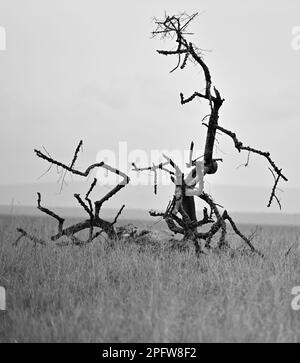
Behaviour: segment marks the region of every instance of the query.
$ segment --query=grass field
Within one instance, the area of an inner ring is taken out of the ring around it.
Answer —
[[[0,286],[5,286],[7,293],[7,312],[0,312],[0,341],[17,342],[300,342],[300,313],[291,309],[291,287],[300,284],[300,251],[297,244],[300,230],[295,227],[263,227],[258,231],[254,244],[266,254],[266,259],[240,251],[220,254],[214,253],[196,258],[192,248],[184,252],[169,249],[164,242],[141,245],[119,241],[113,249],[105,242],[97,242],[85,248],[45,246],[33,246],[31,241],[22,240],[16,248],[11,245],[17,235],[14,228],[20,226],[36,233],[44,239],[54,227],[46,218],[0,217]],[[231,234],[229,238],[236,245],[239,240]],[[246,233],[250,233],[251,227],[245,226],[241,229]],[[288,256],[284,256],[289,247],[295,244]]]

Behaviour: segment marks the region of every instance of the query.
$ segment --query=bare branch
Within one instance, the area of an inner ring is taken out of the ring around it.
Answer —
[[[267,207],[270,207],[274,198],[276,200],[278,204],[280,209],[281,209],[281,204],[277,196],[276,195],[276,191],[280,178],[281,178],[286,181],[288,181],[288,180],[282,173],[282,169],[279,169],[278,167],[272,159],[269,152],[262,151],[248,146],[244,146],[244,144],[237,138],[236,134],[218,125],[217,124],[216,129],[229,136],[233,141],[236,149],[240,152],[243,150],[248,151],[248,157],[246,165],[248,165],[249,161],[250,153],[252,153],[265,157],[273,169],[269,168],[274,178],[274,183],[269,201]],[[274,173],[276,173],[277,177],[276,178]],[[204,124],[202,124],[206,126],[208,125]]]
[[[91,209],[90,211],[90,208],[86,205],[82,199],[81,200],[80,194],[74,194],[74,196],[75,198],[82,207],[87,213],[90,217],[92,219],[93,217],[93,213]]]
[[[272,202],[274,198],[277,202],[279,206],[279,207],[281,211],[281,204],[279,199],[276,194],[277,187],[281,176],[279,173],[277,176],[277,178],[271,168],[269,168],[270,172],[271,172],[274,179],[274,183],[269,200],[268,205],[266,206],[270,207],[272,203]],[[282,168],[281,170],[280,168],[280,174],[281,172]]]
[[[25,237],[32,241],[35,245],[37,244],[46,245],[46,242],[39,238],[33,235],[32,235],[23,229],[19,228],[17,228],[17,231],[21,234],[13,244],[13,246],[17,246],[21,238]]]
[[[48,162],[52,165],[55,165],[63,171],[76,175],[87,178],[94,169],[101,167],[108,171],[120,176],[124,179],[118,184],[103,197],[99,200],[95,201],[94,208],[91,200],[90,195],[94,189],[97,183],[97,179],[95,177],[85,196],[85,201],[81,198],[80,194],[73,194],[76,200],[89,216],[89,219],[74,224],[68,227],[64,228],[64,224],[65,220],[47,208],[41,206],[41,196],[38,192],[37,208],[42,212],[52,217],[58,221],[58,230],[56,234],[51,236],[51,241],[57,241],[62,237],[67,237],[75,246],[83,246],[97,238],[101,233],[105,232],[109,238],[113,239],[117,238],[116,232],[114,226],[125,206],[123,205],[113,222],[108,222],[98,216],[102,205],[124,187],[129,181],[129,177],[124,173],[108,165],[103,162],[92,164],[84,171],[79,170],[74,167],[78,157],[79,152],[83,144],[81,140],[75,151],[71,164],[67,165],[52,158],[48,152],[44,153],[38,150],[35,150],[36,155],[40,158]],[[18,242],[24,235],[34,241],[41,243],[39,238],[28,234],[27,232],[21,229],[17,229],[21,235],[16,242]],[[87,229],[89,230],[89,236],[87,240],[82,242],[75,234]],[[95,228],[99,228],[100,232],[93,233]],[[65,173],[63,172],[61,177],[64,182]]]
[[[112,223],[113,226],[117,221],[122,212],[125,207],[125,205],[123,205],[118,212],[113,222]]]
[[[241,150],[245,150],[262,156],[266,158],[273,169],[276,173],[278,175],[283,179],[287,182],[288,180],[281,172],[282,169],[280,169],[276,166],[275,162],[271,159],[270,154],[269,152],[262,151],[248,146],[244,146],[242,142],[238,140],[236,134],[218,125],[216,128],[218,130],[231,137],[237,150],[240,152]]]
[[[252,244],[249,239],[244,236],[238,229],[234,222],[227,212],[226,210],[223,214],[223,217],[224,219],[229,221],[235,233],[241,237],[250,248],[252,252],[254,252],[258,254],[259,256],[264,257],[264,256],[262,253],[255,249],[255,248]]]
[[[52,217],[58,221],[58,232],[62,231],[64,222],[65,220],[50,210],[46,208],[41,206],[41,195],[38,191],[37,196],[38,194],[37,207],[41,212],[42,212]]]
[[[86,194],[85,199],[89,204],[89,208],[92,213],[93,213],[93,206],[91,201],[89,197],[90,195],[97,183],[97,179],[95,177],[94,179],[90,187],[90,188]]]

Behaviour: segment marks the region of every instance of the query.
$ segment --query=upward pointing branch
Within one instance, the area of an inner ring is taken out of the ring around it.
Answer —
[[[155,21],[157,26],[153,33],[153,36],[160,36],[164,38],[176,39],[177,47],[175,50],[156,50],[159,54],[167,56],[178,56],[178,61],[176,66],[172,71],[178,69],[181,64],[180,69],[185,68],[188,60],[192,60],[196,64],[200,66],[204,74],[205,80],[205,93],[196,91],[190,96],[186,98],[180,93],[181,104],[183,105],[192,101],[197,98],[206,99],[209,103],[211,110],[208,123],[206,124],[207,128],[204,157],[205,165],[208,174],[214,174],[217,170],[217,165],[216,160],[213,155],[216,135],[217,130],[221,131],[229,136],[233,139],[235,146],[239,151],[246,150],[250,153],[255,153],[267,159],[272,168],[272,173],[275,173],[274,178],[274,184],[268,204],[268,208],[275,198],[281,208],[280,203],[276,195],[276,190],[280,179],[289,180],[283,175],[281,170],[271,158],[270,153],[261,151],[248,146],[244,146],[241,142],[237,140],[235,133],[225,129],[219,125],[219,111],[224,101],[219,91],[214,86],[212,89],[212,79],[210,71],[202,56],[201,51],[193,43],[188,41],[186,36],[191,34],[186,31],[191,22],[198,14],[196,13],[190,16],[184,13],[179,15],[167,16],[166,14],[164,19]],[[184,59],[181,63],[181,56],[184,55]]]

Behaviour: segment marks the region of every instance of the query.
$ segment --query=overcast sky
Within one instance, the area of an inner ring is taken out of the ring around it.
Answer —
[[[204,101],[181,106],[178,98],[181,91],[188,95],[203,88],[201,71],[191,65],[182,71],[169,74],[176,60],[158,55],[154,49],[170,47],[174,45],[150,38],[153,16],[162,17],[165,10],[170,14],[182,11],[201,13],[190,28],[196,34],[190,39],[200,47],[207,50],[205,58],[211,69],[213,81],[225,99],[220,115],[220,125],[235,131],[244,143],[270,152],[290,181],[281,187],[299,187],[300,174],[299,167],[300,104],[299,99],[300,73],[300,51],[292,48],[292,29],[300,25],[300,0],[204,1],[154,1],[130,0],[126,1],[58,0],[0,0],[0,25],[7,30],[7,50],[0,52],[0,145],[1,173],[0,184],[33,183],[47,166],[33,155],[33,149],[44,145],[51,154],[64,161],[70,160],[74,148],[81,138],[86,145],[79,166],[95,161],[97,153],[102,149],[118,150],[118,142],[127,141],[129,150],[141,149],[149,153],[152,149],[183,150],[194,140],[198,149],[203,148],[205,129],[201,128],[201,119],[208,112]],[[218,157],[225,159],[218,173],[208,180],[213,184],[267,186],[272,184],[272,177],[264,160],[253,156],[248,169],[237,167],[246,160],[247,154],[238,155],[230,140],[223,136],[219,140]],[[44,182],[56,179],[55,172],[44,176]]]

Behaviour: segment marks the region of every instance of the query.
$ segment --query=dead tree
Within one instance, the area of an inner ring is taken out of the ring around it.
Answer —
[[[116,194],[129,183],[129,177],[122,172],[102,162],[96,163],[89,166],[83,171],[76,168],[75,164],[78,158],[79,152],[83,144],[81,140],[76,149],[71,163],[68,165],[54,159],[50,155],[47,151],[43,152],[39,150],[34,150],[36,156],[51,164],[47,171],[48,172],[52,166],[56,166],[60,176],[60,180],[62,187],[65,182],[66,173],[68,173],[86,178],[90,177],[95,170],[102,168],[123,178],[122,180],[104,196],[96,201],[92,202],[90,196],[97,184],[98,180],[94,178],[85,196],[81,198],[80,194],[74,194],[74,198],[87,214],[88,218],[65,228],[65,219],[61,217],[54,212],[42,205],[41,194],[37,192],[37,208],[43,213],[53,218],[57,221],[57,232],[49,238],[55,242],[59,240],[63,237],[67,238],[68,243],[79,246],[83,246],[93,241],[103,233],[106,233],[109,239],[117,239],[117,234],[115,225],[125,206],[124,204],[120,209],[113,221],[108,221],[101,218],[100,213],[103,204]],[[45,241],[25,231],[24,229],[18,228],[17,230],[20,234],[19,238],[15,241],[15,245],[19,242],[22,237],[26,237],[35,243],[45,244]],[[75,234],[88,229],[88,238],[84,240],[79,239]]]
[[[278,168],[269,153],[249,146],[245,146],[237,137],[235,133],[219,125],[219,113],[224,101],[219,90],[213,85],[210,71],[203,57],[203,51],[186,38],[193,33],[188,32],[188,27],[198,14],[188,15],[184,13],[171,16],[166,15],[163,19],[155,19],[156,28],[152,33],[153,37],[159,36],[163,39],[175,40],[176,46],[169,50],[157,50],[158,54],[166,56],[172,56],[177,58],[177,62],[172,71],[185,69],[189,61],[199,67],[204,75],[205,83],[201,91],[196,91],[187,98],[180,92],[180,102],[184,105],[197,99],[202,99],[208,102],[210,109],[210,114],[204,117],[201,122],[207,129],[206,139],[201,171],[199,158],[193,159],[194,142],[191,142],[189,166],[193,169],[186,178],[174,161],[165,156],[166,162],[155,166],[140,168],[133,164],[134,170],[138,171],[149,170],[153,171],[157,181],[157,170],[161,169],[169,174],[175,185],[174,197],[164,213],[149,212],[154,216],[163,216],[170,230],[183,235],[185,239],[189,239],[194,242],[197,253],[201,252],[200,240],[204,240],[206,247],[210,247],[211,241],[214,235],[221,230],[218,246],[223,247],[227,246],[226,237],[226,221],[230,224],[234,230],[250,248],[253,252],[257,252],[251,242],[252,237],[248,238],[241,233],[226,210],[221,213],[218,206],[209,195],[205,193],[201,187],[197,190],[196,185],[205,174],[213,174],[217,172],[219,159],[214,158],[214,147],[216,139],[216,133],[225,134],[231,138],[238,152],[248,151],[248,162],[250,153],[259,155],[265,158],[269,164],[269,168],[274,178],[274,183],[268,203],[269,208],[275,199],[281,209],[280,202],[276,194],[278,184],[281,179],[288,181],[282,173],[282,169]],[[203,200],[210,207],[210,212],[204,207],[202,220],[197,220],[194,197],[196,196]],[[197,228],[211,223],[210,229],[206,232],[199,232]],[[172,171],[167,167],[172,166]],[[208,119],[207,124],[203,121]]]

